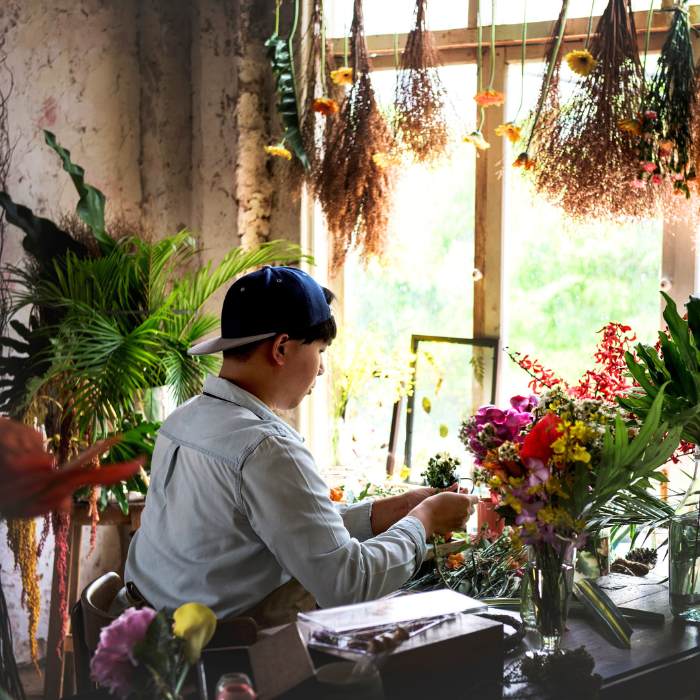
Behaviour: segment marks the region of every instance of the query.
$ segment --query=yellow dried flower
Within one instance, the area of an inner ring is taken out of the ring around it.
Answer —
[[[525,170],[530,170],[535,166],[535,161],[529,158],[528,152],[524,152],[519,155],[513,163],[513,167],[522,168]]]
[[[521,128],[512,122],[507,122],[496,127],[495,131],[495,135],[501,137],[505,136],[512,143],[516,143],[521,137]]]
[[[463,141],[470,144],[474,145],[477,149],[481,150],[485,150],[490,148],[490,144],[484,138],[480,131],[474,131],[469,134],[463,137]]]
[[[377,152],[372,155],[372,160],[378,168],[383,169],[400,164],[400,157],[393,153]]]
[[[570,69],[575,73],[582,76],[588,76],[597,65],[597,61],[587,49],[581,50],[573,50],[566,54],[565,59]]]
[[[617,125],[620,130],[624,132],[629,133],[635,136],[641,135],[642,131],[642,125],[640,121],[636,119],[630,118],[625,119],[621,119],[617,121]]]
[[[272,156],[284,158],[291,161],[292,155],[291,153],[284,145],[280,144],[279,145],[269,146],[265,146],[264,149],[267,154]]]
[[[341,85],[350,85],[353,81],[353,69],[348,66],[343,66],[330,72],[330,77],[334,84]]]

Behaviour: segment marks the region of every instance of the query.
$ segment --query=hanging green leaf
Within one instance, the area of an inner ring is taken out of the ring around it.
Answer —
[[[430,399],[426,396],[424,396],[421,403],[422,407],[425,412],[429,414],[431,411],[432,406],[431,403]]]
[[[287,42],[275,33],[265,43],[272,70],[275,77],[278,96],[277,107],[284,131],[282,140],[294,153],[305,169],[309,169],[309,161],[303,145],[295,86],[292,59]]]
[[[114,240],[106,233],[104,212],[105,206],[105,197],[103,193],[85,182],[84,178],[85,172],[82,167],[72,162],[69,151],[58,144],[55,136],[52,132],[45,130],[44,132],[46,143],[58,154],[62,161],[64,170],[69,174],[80,197],[76,211],[81,220],[88,225],[99,244],[103,252],[107,252],[113,248]]]
[[[439,427],[439,434],[441,438],[446,438],[449,432],[448,426],[442,423]]]

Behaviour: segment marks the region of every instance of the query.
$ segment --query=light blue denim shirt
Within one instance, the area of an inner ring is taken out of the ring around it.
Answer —
[[[385,532],[373,537],[370,524],[371,502],[338,509],[329,499],[329,491],[301,437],[257,398],[227,380],[211,376],[205,381],[204,394],[193,398],[170,415],[160,429],[153,456],[150,485],[140,527],[129,546],[125,575],[155,607],[176,607],[191,600],[209,605],[220,619],[246,611],[293,576],[315,597],[320,606],[327,607],[374,599],[394,591],[412,575],[425,557],[425,531],[420,520],[406,515]]]

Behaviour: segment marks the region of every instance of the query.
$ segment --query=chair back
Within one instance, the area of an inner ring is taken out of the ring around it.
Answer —
[[[111,605],[122,586],[122,578],[115,572],[108,572],[89,584],[81,593],[80,600],[76,602],[70,612],[76,687],[77,693],[87,693],[96,687],[92,682],[90,676],[90,660],[97,647],[101,629],[114,620],[118,615],[109,612]]]

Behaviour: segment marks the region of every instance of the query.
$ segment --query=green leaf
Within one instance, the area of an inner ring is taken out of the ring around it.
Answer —
[[[55,136],[52,132],[45,130],[44,133],[46,142],[61,158],[64,170],[69,174],[80,197],[76,210],[79,217],[88,225],[103,251],[108,252],[116,242],[106,233],[104,216],[105,198],[104,193],[84,182],[84,168],[72,162],[69,151],[58,144]]]
[[[426,396],[425,395],[422,399],[421,404],[422,408],[425,412],[429,414],[431,412],[432,406],[430,399]]]
[[[613,644],[621,648],[631,649],[631,641],[632,627],[623,616],[618,608],[601,588],[593,581],[589,579],[582,579],[574,584],[574,592],[577,598],[584,606],[593,619],[606,631]]]

